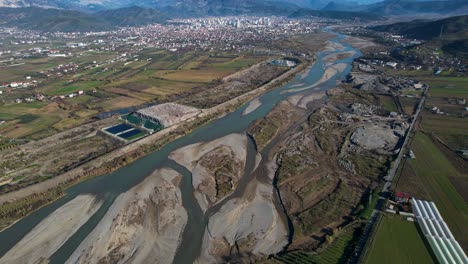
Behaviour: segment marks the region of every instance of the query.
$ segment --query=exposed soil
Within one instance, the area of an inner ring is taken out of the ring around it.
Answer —
[[[238,262],[244,263],[262,256],[264,257],[281,251],[288,242],[288,233],[287,226],[282,220],[273,202],[273,195],[274,191],[272,185],[253,180],[248,185],[242,197],[229,200],[215,215],[211,216],[205,235],[203,245],[203,251],[196,263],[211,263]]]
[[[42,221],[8,252],[0,259],[0,263],[33,263],[48,262],[49,257],[65,243],[100,207],[102,203],[91,195],[80,195],[55,211]]]
[[[84,241],[80,245],[66,263],[172,263],[181,236],[187,221],[187,214],[182,204],[181,192],[178,186],[182,176],[170,169],[161,169],[156,171],[141,183],[118,197],[100,222]]]
[[[288,246],[288,250],[314,250],[325,241],[326,236],[334,233],[335,229],[352,221],[363,208],[361,202],[369,190],[375,188],[377,180],[385,173],[392,150],[398,145],[399,138],[406,128],[392,125],[406,120],[387,119],[385,112],[376,110],[381,107],[378,98],[355,90],[336,88],[327,93],[327,99],[323,101],[323,95],[307,94],[294,96],[281,103],[263,119],[258,121],[250,128],[249,132],[257,142],[260,148],[272,143],[268,158],[277,162],[275,175],[282,202],[293,228],[292,243]],[[365,137],[369,144],[350,139],[352,134],[363,135],[372,134],[373,138]],[[388,151],[384,153],[379,152],[375,146],[383,144]],[[388,132],[374,134],[373,130],[386,131]],[[310,98],[303,104],[298,103],[304,98]]]
[[[177,150],[170,154],[170,158],[187,168],[192,174],[193,179],[192,182],[196,197],[203,211],[215,204],[233,192],[237,186],[239,180],[243,174],[247,157],[247,136],[240,134],[232,134],[209,142],[190,145]]]
[[[261,102],[260,101],[257,97],[256,99],[252,100],[249,104],[247,108],[244,110],[243,115],[246,115],[254,111],[260,106],[261,106]]]

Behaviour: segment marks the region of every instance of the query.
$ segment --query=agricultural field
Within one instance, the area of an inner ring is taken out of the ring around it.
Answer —
[[[117,52],[83,52],[65,58],[50,57],[22,59],[21,65],[1,68],[0,82],[20,81],[29,76],[38,81],[36,86],[13,90],[0,96],[0,101],[4,104],[0,109],[0,121],[6,121],[0,128],[0,135],[9,138],[39,139],[93,121],[99,113],[154,103],[172,101],[192,95],[196,91],[206,90],[218,84],[220,79],[267,59],[265,56],[254,56],[247,54],[223,53],[210,53],[203,51],[184,51],[172,52],[161,50],[142,50],[135,59],[116,60]],[[79,71],[60,76],[53,73],[51,77],[47,77],[39,71],[47,73],[55,67],[72,62],[78,66]],[[46,97],[42,102],[24,102],[17,104],[13,102],[18,98],[22,99],[35,96],[40,93]],[[75,93],[74,98],[68,95]],[[78,95],[79,90],[84,93]]]
[[[402,170],[395,187],[397,191],[401,191],[409,193],[419,199],[434,201],[452,232],[462,247],[466,250],[468,247],[468,227],[466,224],[468,221],[468,212],[467,195],[466,191],[468,188],[466,180],[468,176],[466,170],[462,171],[453,164],[451,159],[445,155],[431,139],[428,135],[418,131],[414,138],[411,147],[417,159],[408,159],[404,162]]]
[[[461,149],[468,149],[468,120],[454,116],[435,115],[430,113],[423,113],[423,120],[421,126],[422,130],[431,133],[439,139],[445,144],[452,150],[455,151]]]
[[[415,223],[404,220],[401,216],[385,215],[379,225],[377,232],[370,249],[366,262],[368,264],[402,263],[425,264],[435,263],[431,255],[429,247],[425,244],[424,239],[420,234]]]
[[[378,96],[380,102],[383,106],[386,111],[391,112],[398,112],[398,108],[396,104],[394,99],[390,96],[386,96],[380,95],[382,96]]]
[[[468,218],[468,180],[468,162],[456,154],[456,150],[468,148],[468,123],[465,119],[466,111],[463,110],[467,105],[457,104],[456,99],[468,99],[467,78],[449,77],[438,77],[429,76],[419,78],[420,81],[430,85],[428,97],[421,115],[422,117],[418,127],[419,131],[415,134],[410,147],[416,157],[415,159],[407,159],[402,162],[393,187],[396,191],[408,192],[416,198],[434,201],[451,230],[465,251],[468,247],[468,229],[466,225]],[[431,112],[432,107],[437,107],[446,114],[435,114]]]
[[[19,145],[14,148],[5,147],[0,153],[0,182],[7,182],[11,184],[0,184],[0,193],[11,191],[19,188],[39,182],[62,173],[101,155],[106,153],[122,145],[122,142],[115,139],[99,131],[101,128],[110,127],[116,124],[119,120],[112,118],[100,121],[63,132],[41,140],[28,142],[29,143]],[[15,144],[15,141],[1,140],[0,146],[8,146],[5,144]]]
[[[420,78],[420,82],[424,82],[430,85],[429,96],[426,106],[431,107],[435,106],[439,108],[444,112],[457,117],[462,116],[467,114],[465,108],[468,104],[458,104],[456,99],[468,99],[468,78],[454,77],[429,77],[427,78]]]
[[[430,84],[429,97],[426,103],[426,109],[430,110],[433,107],[438,107],[440,110],[450,115],[436,115],[426,111],[423,115],[423,120],[421,126],[425,132],[432,133],[454,151],[468,148],[468,123],[465,119],[468,113],[465,109],[468,105],[467,103],[459,104],[458,100],[463,99],[468,100],[468,78],[446,77],[433,77],[420,80]]]

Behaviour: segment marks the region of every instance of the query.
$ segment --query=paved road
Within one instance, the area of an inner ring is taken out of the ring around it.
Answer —
[[[421,111],[423,106],[426,99],[427,92],[427,88],[423,93],[419,104],[415,114],[408,130],[405,138],[404,143],[403,143],[397,158],[394,163],[393,166],[386,177],[385,176],[386,183],[383,188],[382,192],[384,192],[388,191],[388,187],[390,187],[391,183],[393,180],[402,158],[405,153],[404,149],[405,150],[409,141],[410,135],[412,132],[414,128],[416,122],[419,117]]]
[[[380,213],[380,209],[388,196],[390,188],[402,159],[406,151],[405,151],[409,142],[410,136],[413,130],[422,109],[427,96],[428,88],[423,92],[420,102],[411,122],[409,129],[407,131],[405,139],[400,149],[398,156],[393,164],[386,177],[384,178],[385,182],[380,194],[379,199],[368,222],[365,227],[361,238],[355,250],[354,254],[351,258],[349,262],[353,264],[358,263],[362,253],[365,248],[374,229]]]

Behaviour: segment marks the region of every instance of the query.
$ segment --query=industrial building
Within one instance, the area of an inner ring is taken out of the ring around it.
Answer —
[[[411,201],[414,213],[420,228],[428,241],[435,256],[436,256],[440,264],[468,264],[468,258],[463,250],[455,239],[447,225],[440,214],[435,204],[432,202],[425,201],[412,198]]]

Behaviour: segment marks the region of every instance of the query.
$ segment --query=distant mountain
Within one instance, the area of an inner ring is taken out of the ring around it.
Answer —
[[[361,20],[372,20],[380,16],[408,15],[419,14],[453,15],[468,14],[468,0],[388,0],[377,2],[380,0],[137,0],[8,0],[0,0],[0,7],[5,6],[18,8],[31,7],[39,7],[82,11],[88,13],[92,13],[131,7],[136,5],[145,8],[155,9],[170,16],[179,18],[184,17],[219,16],[232,15],[270,15],[287,16],[292,15],[296,17],[312,15],[334,18],[359,18],[359,14],[363,15]],[[152,20],[157,14],[150,14],[149,11],[133,10],[129,15],[138,15],[146,17],[142,20]],[[125,23],[117,14],[113,20],[119,20],[119,25],[129,24],[138,26],[140,18],[127,18]],[[94,22],[89,21],[88,23],[91,28]],[[335,11],[345,12],[339,14]]]
[[[329,2],[326,6],[321,9],[321,10],[328,11],[356,11],[356,12],[366,10],[365,5],[361,5],[355,2],[345,2],[341,1],[337,0],[339,1],[333,1]]]
[[[81,5],[79,1],[71,0],[0,0],[0,7],[22,8],[23,7],[35,7],[48,8],[63,9],[76,10],[87,9]]]
[[[145,8],[134,6],[132,7],[101,11],[95,15],[104,19],[112,25],[117,26],[139,26],[148,24],[159,23],[164,23],[170,19],[167,15],[157,10],[149,8]]]
[[[271,1],[283,2],[292,4],[296,5],[301,8],[305,8],[318,10],[322,8],[328,4],[331,0],[273,0]]]
[[[136,5],[155,8],[168,7],[175,7],[192,2],[205,2],[209,4],[212,0],[197,1],[189,0],[113,0],[115,1],[109,0],[0,0],[0,7],[29,7],[33,6],[40,7],[57,7],[79,9],[99,10],[100,9],[114,9]],[[320,9],[327,5],[332,0],[266,0],[272,2],[277,2],[291,4],[303,8],[316,9]],[[380,0],[353,0],[362,4],[367,4],[382,1]],[[238,0],[239,4],[248,4],[254,2],[260,2],[262,1],[248,0]],[[221,3],[225,1],[217,1]]]
[[[283,1],[246,0],[182,0],[184,1],[179,1],[175,4],[160,6],[161,10],[173,16],[184,17],[214,16],[237,15],[243,14],[246,15],[288,15],[300,8],[295,4]]]
[[[388,0],[372,4],[366,5],[353,4],[348,2],[335,1],[331,2],[323,8],[323,10],[334,11],[350,11],[374,13],[384,15],[407,15],[420,14],[457,15],[468,14],[468,1],[464,0],[448,0],[444,1],[438,0],[433,1],[429,0]]]
[[[294,0],[200,0],[117,0],[113,1],[107,0],[0,0],[0,7],[37,7],[69,9],[92,12],[122,8],[136,5],[142,7],[158,9],[175,17],[215,16],[247,14],[272,15],[288,15],[300,8]],[[298,4],[310,6],[312,2],[320,2],[328,0],[298,0]]]
[[[163,23],[168,19],[167,15],[163,14],[156,10],[137,7],[132,7],[106,11],[90,14],[72,10],[54,9],[47,9],[35,7],[17,8],[3,8],[0,8],[0,26],[20,27],[19,28],[53,32],[54,31],[72,32],[99,31],[114,29],[119,26],[136,26],[153,23]]]
[[[112,27],[108,22],[101,18],[97,17],[77,11],[54,9],[46,9],[34,7],[29,7],[25,8],[0,8],[0,25],[16,27],[26,29],[50,31],[98,31],[111,29]]]
[[[357,20],[366,21],[381,20],[385,18],[376,14],[364,12],[357,12],[339,11],[317,10],[306,9],[302,9],[290,15],[290,17],[296,18],[303,17],[307,17],[311,16],[327,18],[336,19],[340,19]]]
[[[405,37],[426,40],[432,40],[436,38],[463,39],[468,39],[468,15],[462,16],[452,17],[440,20],[432,21],[426,21],[416,20],[409,22],[395,23],[395,24],[372,27],[373,30],[389,32],[405,36]]]

